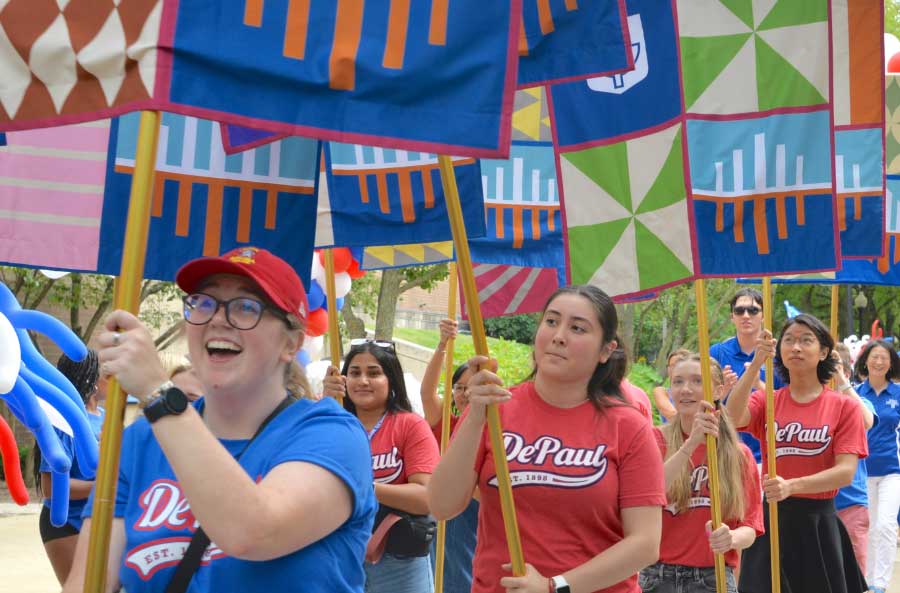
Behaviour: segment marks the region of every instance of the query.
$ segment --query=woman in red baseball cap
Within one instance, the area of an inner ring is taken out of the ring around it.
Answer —
[[[143,400],[145,420],[138,421],[124,432],[110,552],[110,580],[132,593],[186,591],[208,592],[260,590],[362,593],[364,584],[363,560],[375,510],[368,440],[358,421],[331,399],[318,402],[303,397],[305,380],[295,385],[295,356],[302,343],[308,301],[301,280],[287,263],[265,250],[241,247],[220,257],[195,259],[181,268],[175,280],[184,291],[185,330],[190,356],[206,396],[193,404],[168,380],[148,330],[137,318],[121,310],[111,314],[99,339],[102,373],[115,376],[125,390]],[[82,537],[65,591],[81,591],[88,539]]]

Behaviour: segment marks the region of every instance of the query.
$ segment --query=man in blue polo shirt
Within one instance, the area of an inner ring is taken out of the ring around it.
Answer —
[[[736,336],[725,341],[710,346],[710,354],[721,366],[726,371],[730,369],[740,377],[753,359],[756,342],[762,330],[763,315],[762,296],[759,291],[749,288],[743,288],[736,292],[731,301],[731,318],[736,330]],[[757,465],[761,463],[760,442],[748,432],[739,432],[740,438],[753,452]],[[765,389],[765,372],[763,367],[760,372],[760,376],[754,389]],[[774,379],[774,387],[777,389],[785,386],[776,373]]]

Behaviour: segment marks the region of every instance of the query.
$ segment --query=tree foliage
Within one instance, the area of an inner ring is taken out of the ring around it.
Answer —
[[[885,32],[891,33],[900,38],[900,1],[896,0],[885,0]]]

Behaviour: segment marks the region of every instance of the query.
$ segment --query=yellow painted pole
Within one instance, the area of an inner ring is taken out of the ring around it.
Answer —
[[[832,285],[831,290],[830,317],[830,332],[836,343],[839,338],[839,330],[838,326],[839,314],[839,285]]]
[[[325,289],[326,295],[328,314],[328,324],[329,346],[332,367],[340,368],[341,359],[340,348],[340,341],[336,295],[334,260],[333,250],[329,249],[324,249],[324,255],[326,278],[326,285]],[[338,402],[343,406],[343,397],[337,397]]]
[[[777,476],[775,438],[775,419],[774,414],[775,408],[773,379],[774,375],[773,360],[769,358],[765,363],[766,405],[766,428],[767,472],[770,477]],[[778,502],[769,502],[769,532],[771,561],[771,593],[780,593],[780,553],[778,511]],[[771,279],[765,276],[762,282],[764,322],[765,329],[772,331],[772,302]]]
[[[453,360],[455,339],[450,339],[446,345],[445,360],[445,382],[444,397],[442,403],[442,427],[440,443],[440,450],[442,457],[445,452],[449,443],[451,407],[453,399],[453,380],[454,365]],[[435,593],[443,593],[443,581],[445,554],[446,521],[442,520],[438,522],[437,531],[435,571]],[[448,266],[449,273],[448,318],[455,320],[457,316],[457,303],[458,285],[457,266],[452,261]]]
[[[710,345],[706,297],[704,280],[699,279],[694,282],[695,289],[697,313],[698,339],[704,400],[715,406],[712,384],[710,357],[709,353]],[[711,435],[706,435],[706,454],[708,463],[711,518],[714,530],[722,525],[722,518],[717,445],[717,439]],[[727,587],[724,554],[715,554],[716,593],[726,593]]]
[[[440,173],[452,231],[460,280],[468,307],[469,323],[471,328],[474,348],[476,355],[489,356],[484,326],[462,213],[452,160],[449,156],[438,156]],[[488,406],[487,419],[497,476],[498,488],[505,531],[513,574],[517,576],[525,576],[525,562],[520,539],[499,413],[496,403]]]
[[[151,198],[160,119],[160,112],[144,111],[141,115],[120,275],[116,283],[114,307],[138,314],[151,207]],[[97,474],[84,588],[85,593],[103,593],[105,589],[108,557],[124,418],[125,396],[117,381],[113,379],[109,383]]]

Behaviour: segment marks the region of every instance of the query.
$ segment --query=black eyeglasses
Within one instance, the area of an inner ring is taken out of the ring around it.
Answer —
[[[395,353],[395,346],[394,342],[390,341],[377,340],[366,338],[358,338],[350,340],[349,344],[351,348],[358,347],[368,344],[372,344],[376,346]]]
[[[737,306],[733,308],[733,313],[738,316],[743,316],[744,314],[748,314],[751,316],[755,316],[762,312],[762,308],[755,306],[751,306],[747,307],[743,306]]]
[[[287,317],[283,312],[259,300],[247,297],[238,297],[225,301],[221,301],[210,295],[203,293],[196,293],[183,297],[184,308],[183,313],[185,321],[194,325],[203,325],[209,323],[218,311],[220,307],[224,307],[227,322],[237,330],[251,330],[258,325],[264,312],[268,310],[281,320],[286,321]]]

